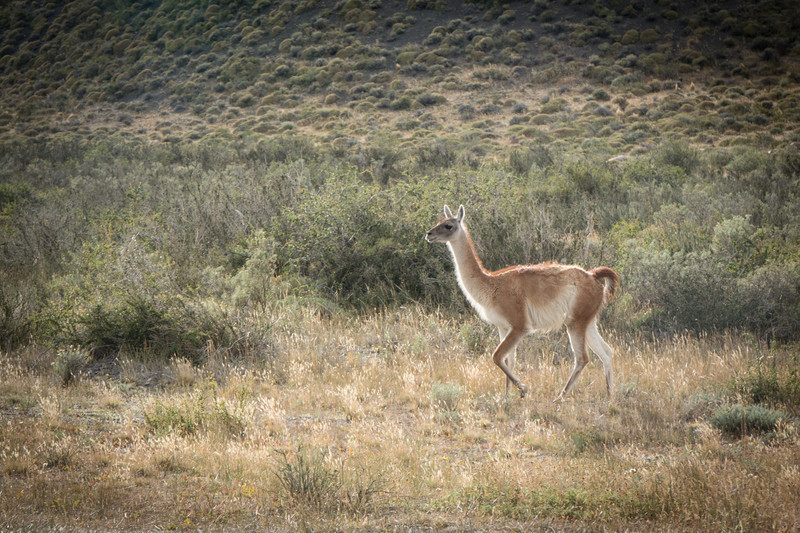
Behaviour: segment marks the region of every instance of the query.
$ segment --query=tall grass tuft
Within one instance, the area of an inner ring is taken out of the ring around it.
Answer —
[[[335,505],[341,484],[341,479],[337,472],[326,464],[324,455],[320,452],[313,452],[300,445],[295,452],[290,454],[282,450],[278,451],[278,457],[273,472],[289,501],[294,505],[304,507],[323,508]]]

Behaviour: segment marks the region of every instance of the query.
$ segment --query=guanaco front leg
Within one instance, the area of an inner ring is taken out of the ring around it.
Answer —
[[[513,374],[515,365],[516,357],[516,346],[515,349],[510,351],[506,357],[505,360],[506,365],[511,373]],[[504,328],[498,327],[499,341],[502,342],[507,335],[511,330],[510,328]],[[511,379],[506,375],[506,394],[508,394],[511,383]]]
[[[511,328],[493,353],[493,360],[496,365],[500,367],[507,377],[507,390],[509,381],[515,385],[520,391],[520,395],[524,398],[527,391],[526,387],[515,377],[506,362],[506,358],[510,355],[515,358],[515,354],[516,346],[526,333],[522,331]]]

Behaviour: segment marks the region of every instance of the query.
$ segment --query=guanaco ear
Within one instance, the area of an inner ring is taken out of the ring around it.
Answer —
[[[465,209],[463,205],[460,205],[458,209],[457,217],[456,217],[459,223],[463,220],[465,213]]]
[[[445,203],[444,208],[444,214],[446,218],[454,218],[451,211],[450,210],[450,209]]]

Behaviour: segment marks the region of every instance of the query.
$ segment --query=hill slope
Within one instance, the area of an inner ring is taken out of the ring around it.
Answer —
[[[590,139],[589,148],[628,153],[664,136],[680,136],[697,143],[756,142],[768,148],[792,140],[800,118],[797,66],[799,25],[789,1],[695,3],[683,0],[592,2],[496,2],[353,0],[330,2],[307,0],[216,2],[209,0],[182,2],[149,0],[137,3],[78,0],[64,4],[37,2],[8,4],[0,9],[0,141],[22,138],[127,138],[178,143],[200,140],[237,140],[299,132],[334,150],[388,138],[407,145],[441,141],[479,156],[506,146],[545,141],[574,145]]]

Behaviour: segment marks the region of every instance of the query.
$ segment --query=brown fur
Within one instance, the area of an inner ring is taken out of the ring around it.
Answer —
[[[550,263],[511,266],[497,271],[488,271],[483,265],[475,250],[475,246],[463,221],[464,209],[461,205],[455,217],[445,205],[445,216],[426,236],[427,242],[446,242],[453,255],[458,281],[464,293],[483,319],[497,327],[502,341],[493,354],[493,360],[507,376],[507,389],[511,382],[525,395],[527,389],[513,374],[517,343],[525,336],[535,331],[548,331],[566,324],[575,357],[575,367],[559,398],[568,393],[574,385],[577,377],[588,362],[587,344],[603,362],[609,396],[613,385],[613,374],[611,364],[612,350],[600,336],[597,330],[597,318],[604,304],[612,299],[619,284],[619,276],[609,267],[600,267],[587,271],[577,266]]]

